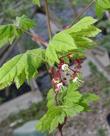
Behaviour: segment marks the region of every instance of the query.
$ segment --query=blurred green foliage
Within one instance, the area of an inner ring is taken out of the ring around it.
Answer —
[[[106,129],[102,128],[101,128],[97,130],[97,136],[107,136],[106,131]]]

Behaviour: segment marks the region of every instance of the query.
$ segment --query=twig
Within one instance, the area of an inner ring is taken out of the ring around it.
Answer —
[[[58,131],[56,135],[57,136],[63,136],[63,131],[62,130],[65,124],[66,124],[67,118],[66,116],[63,124],[59,124],[58,127]]]
[[[42,37],[37,34],[33,32],[27,32],[29,31],[25,32],[27,34],[33,38],[31,39],[40,45],[44,45],[42,46],[46,47],[48,46],[48,44]]]
[[[76,24],[76,20],[77,22],[83,14],[89,9],[96,0],[92,0],[87,6],[87,8],[86,6],[82,12],[81,10],[81,13],[75,18],[70,26],[71,27],[75,22]]]
[[[52,37],[52,33],[50,21],[50,18],[48,6],[48,2],[49,1],[45,0],[45,7],[47,19],[48,32],[49,38],[50,40]]]
[[[42,45],[47,48],[48,44],[43,38],[38,35],[34,33],[32,33],[32,40],[34,41],[40,45]]]
[[[58,128],[57,134],[56,132],[56,136],[63,136],[63,130],[62,130],[65,124],[66,124],[67,118],[66,116],[64,122],[64,123],[58,125],[57,130]],[[59,104],[58,99],[58,93],[55,93],[55,98],[56,106],[60,105]]]

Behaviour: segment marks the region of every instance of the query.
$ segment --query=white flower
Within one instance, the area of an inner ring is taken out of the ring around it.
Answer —
[[[63,72],[64,71],[68,71],[69,69],[69,68],[68,64],[63,64],[62,67]]]

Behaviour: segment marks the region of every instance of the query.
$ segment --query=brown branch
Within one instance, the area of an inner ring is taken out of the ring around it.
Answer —
[[[41,37],[37,34],[28,32],[25,32],[29,35],[32,36],[32,40],[39,44],[39,45],[43,45],[45,47],[49,46],[48,45],[48,43]],[[47,0],[45,0],[45,8],[46,12],[45,10],[47,16],[47,20],[48,30],[49,37],[51,40],[52,34],[50,22],[50,17],[49,13],[48,4]],[[69,27],[71,27],[78,19],[79,21],[79,19],[92,5],[95,1],[96,0],[92,0],[87,6],[88,7],[85,7],[83,11],[78,15]]]
[[[50,40],[52,37],[52,33],[50,21],[50,17],[49,13],[48,2],[49,1],[45,0],[45,8],[47,19],[48,32],[49,38]]]
[[[66,121],[65,120],[63,124],[59,124],[57,128],[58,130],[56,134],[56,136],[63,136],[63,134],[62,130],[64,125]],[[57,106],[59,105],[58,98],[58,93],[56,91],[55,96],[56,107]]]
[[[70,27],[79,20],[82,15],[89,9],[96,0],[92,0],[84,9],[83,12],[82,10],[80,14],[79,12],[79,15],[75,18],[70,26]]]
[[[31,39],[38,44],[41,45],[43,45],[45,47],[49,46],[48,45],[48,43],[40,36],[34,32],[24,32],[33,38]]]
[[[32,33],[32,40],[39,44],[39,45],[43,45],[45,47],[49,46],[48,45],[48,43],[40,36],[38,34]]]
[[[64,123],[58,125],[57,130],[58,128],[57,134],[56,132],[56,136],[63,136],[63,128],[66,123],[67,119],[67,117],[65,117],[64,122]],[[55,98],[56,106],[60,105],[59,104],[58,99],[58,93],[55,93]]]
[[[58,131],[56,135],[57,136],[63,136],[63,128],[66,123],[67,119],[67,118],[66,116],[63,124],[59,124],[58,127]]]

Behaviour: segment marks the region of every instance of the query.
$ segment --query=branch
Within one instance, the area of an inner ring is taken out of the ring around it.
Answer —
[[[49,1],[45,0],[45,8],[47,19],[48,32],[49,38],[50,40],[52,37],[52,33],[50,21],[50,18],[48,6],[48,2]]]
[[[33,32],[32,33],[28,32],[26,32],[27,34],[31,36],[33,41],[34,41],[40,45],[44,45],[42,46],[47,47],[48,45],[48,43],[41,37],[37,34]],[[50,22],[50,18],[49,13],[48,4],[47,0],[45,0],[45,8],[47,17],[47,21],[48,29],[49,37],[51,40],[52,35]],[[96,0],[92,0],[87,6],[88,7],[85,7],[83,11],[78,15],[69,27],[71,27],[78,19],[79,21],[79,19],[92,5]]]
[[[57,136],[63,136],[63,131],[62,130],[65,124],[66,124],[67,118],[66,116],[65,119],[65,120],[63,124],[59,124],[58,127],[58,131],[56,135]]]
[[[37,34],[32,30],[31,31],[31,32],[26,31],[28,32],[24,32],[33,38],[31,39],[37,43],[37,44],[42,45],[47,48],[48,44],[42,37]]]
[[[42,37],[35,33],[31,33],[32,35],[32,40],[39,44],[40,45],[42,45],[47,48],[48,44]]]
[[[67,118],[68,117],[65,117],[64,122],[64,123],[58,125],[57,130],[58,128],[57,134],[56,132],[56,136],[63,136],[63,130],[62,130],[65,124],[66,124]],[[60,105],[59,104],[58,99],[58,93],[55,93],[55,98],[56,106]]]
[[[79,20],[82,15],[89,9],[96,0],[92,0],[84,9],[83,12],[82,10],[80,14],[79,12],[79,15],[75,18],[70,26],[70,27]]]

